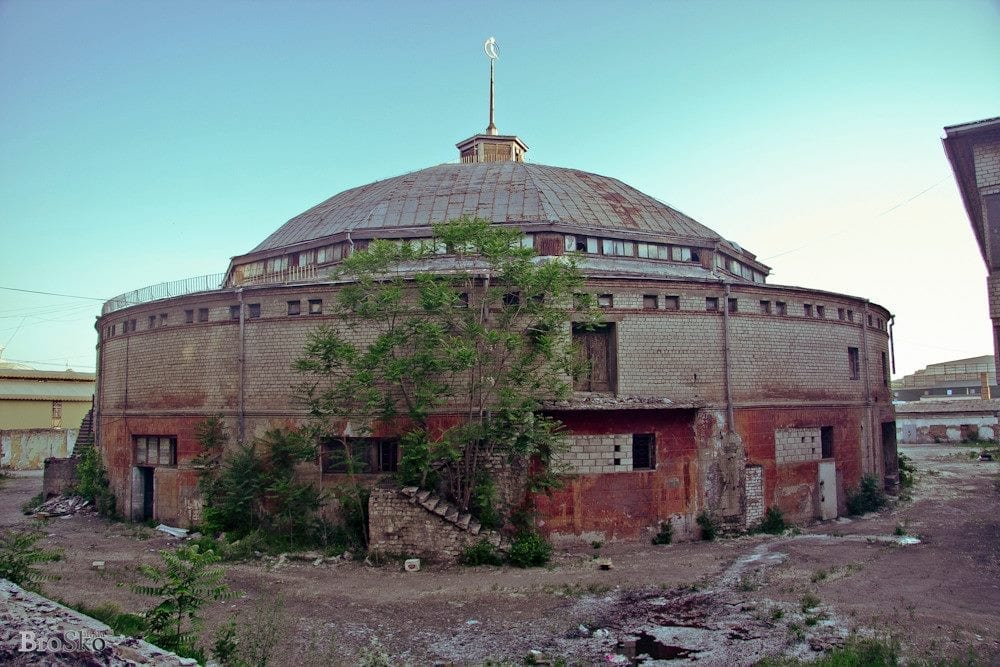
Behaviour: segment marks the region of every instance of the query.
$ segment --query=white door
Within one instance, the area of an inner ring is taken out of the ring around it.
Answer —
[[[820,511],[820,515],[823,520],[836,518],[838,514],[837,482],[836,465],[834,460],[818,462],[818,490]]]

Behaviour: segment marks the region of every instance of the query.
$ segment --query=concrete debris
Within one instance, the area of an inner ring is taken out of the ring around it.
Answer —
[[[605,557],[601,557],[603,558],[598,558],[594,561],[598,567],[598,569],[607,571],[613,569],[612,559]]]
[[[160,524],[155,529],[177,538],[182,538],[187,537],[189,531],[186,529],[168,526],[164,524]]]
[[[408,559],[404,561],[404,570],[407,572],[416,572],[420,571],[421,563],[420,559],[414,558],[412,559]]]
[[[96,570],[104,570],[105,568],[105,561],[93,561],[92,564],[92,568]]]
[[[46,518],[58,516],[70,516],[80,511],[89,506],[90,502],[82,497],[76,496],[64,496],[60,495],[52,498],[42,503],[28,513],[41,518]]]

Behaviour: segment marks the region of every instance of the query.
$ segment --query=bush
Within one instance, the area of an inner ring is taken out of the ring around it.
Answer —
[[[111,491],[106,469],[104,465],[99,451],[96,446],[85,448],[80,456],[76,469],[78,481],[72,492],[88,500],[101,515],[114,518],[116,510],[116,500],[114,495]]]
[[[719,529],[719,522],[712,512],[704,510],[697,516],[696,521],[701,530],[702,539],[706,541],[711,541],[715,539]]]
[[[59,552],[35,546],[42,536],[40,532],[9,530],[0,535],[0,578],[8,580],[24,588],[37,590],[42,581],[50,580],[54,578],[37,570],[37,565],[61,559]]]
[[[883,490],[876,477],[870,474],[866,474],[862,477],[860,485],[855,489],[848,490],[846,502],[847,511],[851,515],[859,515],[879,510],[886,505],[887,500]]]
[[[660,522],[660,530],[652,539],[652,544],[657,545],[666,545],[671,544],[673,535],[673,529],[671,521],[669,519],[664,522]]]
[[[549,561],[552,551],[552,545],[544,539],[541,535],[534,531],[523,531],[516,536],[511,546],[508,558],[511,564],[520,568],[543,566]]]
[[[784,519],[782,511],[778,508],[773,506],[768,508],[763,519],[755,528],[753,532],[759,532],[778,535],[784,532],[788,526]]]
[[[489,541],[485,539],[481,539],[480,541],[464,550],[460,555],[458,561],[460,564],[469,566],[488,565],[497,566],[503,564],[503,558]]]
[[[910,458],[903,454],[898,454],[899,483],[901,488],[908,488],[912,487],[915,481],[915,469]]]

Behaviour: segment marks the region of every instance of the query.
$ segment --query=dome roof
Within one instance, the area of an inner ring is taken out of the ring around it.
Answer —
[[[579,170],[514,161],[499,161],[440,165],[344,191],[289,220],[254,249],[251,253],[263,253],[348,232],[394,230],[401,236],[432,224],[466,215],[483,218],[499,223],[540,223],[568,225],[585,230],[601,231],[610,235],[642,233],[675,240],[716,242],[722,239],[718,234],[689,217],[616,179]]]

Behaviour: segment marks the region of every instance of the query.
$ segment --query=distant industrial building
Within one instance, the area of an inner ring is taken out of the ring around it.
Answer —
[[[892,382],[892,394],[895,401],[974,399],[990,398],[997,395],[997,384],[994,358],[991,354],[978,357],[942,362],[930,365],[909,375]]]

